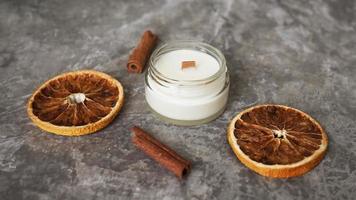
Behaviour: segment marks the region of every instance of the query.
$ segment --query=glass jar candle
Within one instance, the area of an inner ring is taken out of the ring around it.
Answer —
[[[162,45],[153,52],[149,61],[149,66],[145,78],[145,96],[148,104],[152,111],[165,121],[175,124],[182,125],[196,125],[206,123],[218,117],[224,110],[227,102],[229,90],[229,75],[226,64],[225,58],[219,50],[208,44],[194,41],[174,41]],[[194,62],[194,66],[186,68],[182,68],[182,62]]]

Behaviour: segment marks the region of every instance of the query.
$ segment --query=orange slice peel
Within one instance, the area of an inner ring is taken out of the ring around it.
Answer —
[[[288,178],[303,175],[318,165],[325,155],[328,143],[328,139],[326,134],[318,122],[307,114],[297,109],[281,105],[265,104],[267,105],[260,105],[249,108],[243,111],[233,118],[228,127],[227,136],[228,141],[238,159],[249,168],[259,174],[264,176],[278,178]]]
[[[47,81],[38,88],[29,99],[27,106],[27,113],[35,125],[46,131],[60,135],[69,136],[78,136],[93,133],[107,126],[113,120],[120,110],[124,101],[124,92],[121,83],[112,77],[104,73],[92,70],[80,70],[59,75]]]

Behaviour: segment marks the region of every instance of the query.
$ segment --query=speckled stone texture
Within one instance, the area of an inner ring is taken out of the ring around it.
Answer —
[[[352,0],[300,1],[293,0],[261,1],[257,0],[201,1],[154,0],[148,1],[83,0],[79,1],[1,0],[0,8],[0,200],[33,199],[218,199],[356,199],[356,2]],[[231,77],[231,92],[226,111],[217,120],[205,125],[193,127],[180,127],[164,123],[151,114],[144,100],[144,75],[128,74],[125,67],[129,52],[135,45],[143,31],[148,28],[159,34],[161,41],[177,39],[193,39],[209,43],[222,50],[226,57]],[[235,156],[226,141],[226,128],[230,119],[243,109],[260,103],[276,103],[289,105],[307,112],[321,123],[329,136],[329,148],[325,158],[314,170],[304,176],[290,179],[271,179],[260,176],[243,166]],[[62,137],[47,133],[34,126],[27,116],[25,106],[30,95],[41,83],[57,74],[78,69],[93,69],[105,72],[117,78],[125,87],[126,101],[120,114],[107,128],[95,134],[81,137]],[[193,169],[186,180],[180,181],[131,145],[129,127],[139,125],[193,162]]]

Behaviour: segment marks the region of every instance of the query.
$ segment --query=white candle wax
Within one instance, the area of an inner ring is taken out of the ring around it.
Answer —
[[[206,53],[195,50],[183,49],[181,50],[177,50],[169,52],[161,56],[156,62],[155,66],[157,70],[168,78],[178,80],[201,80],[209,77],[213,75],[218,71],[220,67],[218,61],[212,56]],[[193,67],[182,69],[181,65],[183,61],[195,61],[195,67]]]
[[[203,51],[188,49],[176,49],[159,55],[151,67],[160,74],[158,78],[151,74],[149,69],[146,81],[146,99],[150,107],[157,113],[162,116],[173,120],[186,121],[197,121],[207,119],[222,112],[226,104],[228,95],[228,83],[226,73],[226,66],[220,62],[213,56]],[[195,61],[195,67],[191,67],[182,69],[182,61]],[[166,83],[173,79],[173,83]],[[214,76],[217,76],[211,80],[208,80]]]

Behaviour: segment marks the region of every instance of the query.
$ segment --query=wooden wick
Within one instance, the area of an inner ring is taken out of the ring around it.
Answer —
[[[196,65],[195,61],[182,61],[181,68],[182,70],[187,68],[196,67]]]

